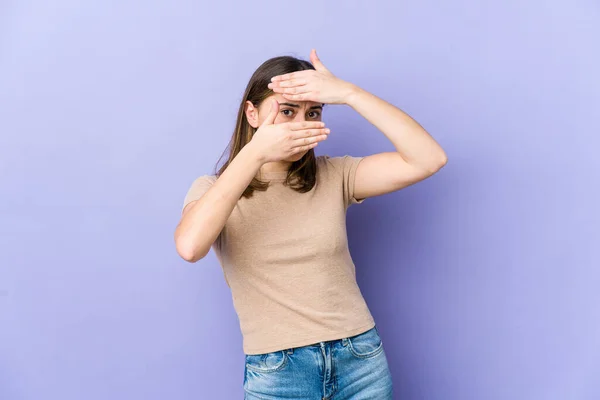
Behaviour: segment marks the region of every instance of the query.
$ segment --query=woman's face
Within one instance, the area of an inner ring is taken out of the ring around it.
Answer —
[[[273,94],[264,100],[256,110],[250,103],[247,108],[247,113],[248,119],[252,126],[256,128],[261,125],[269,114],[273,97],[279,104],[279,112],[274,122],[275,124],[287,122],[321,121],[323,108],[323,104],[310,101],[293,101],[285,99],[281,94]],[[304,151],[284,160],[290,162],[294,162],[300,160],[308,151]]]

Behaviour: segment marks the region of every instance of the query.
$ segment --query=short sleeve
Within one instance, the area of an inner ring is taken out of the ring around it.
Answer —
[[[194,180],[186,195],[184,199],[183,206],[181,210],[182,212],[185,208],[190,202],[195,201],[201,198],[209,189],[213,185],[216,180],[216,176],[208,175],[203,175]]]
[[[345,205],[347,207],[353,204],[361,204],[366,199],[358,199],[354,197],[355,178],[357,167],[364,157],[355,157],[346,155],[339,157],[333,157],[325,156],[327,160],[336,170],[341,181]]]

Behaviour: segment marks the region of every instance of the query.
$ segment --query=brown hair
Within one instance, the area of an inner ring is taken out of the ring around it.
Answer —
[[[280,56],[269,59],[259,66],[250,79],[243,96],[238,113],[234,131],[228,146],[229,150],[228,158],[221,168],[216,172],[217,176],[221,175],[244,146],[249,143],[257,129],[252,127],[248,122],[245,113],[246,101],[251,101],[256,108],[268,97],[275,93],[266,86],[271,82],[271,77],[302,70],[315,69],[310,62],[289,56]],[[316,183],[316,162],[314,149],[310,149],[302,158],[291,165],[286,178],[285,184],[302,193],[310,191]],[[254,190],[266,191],[269,184],[254,177],[242,195],[247,198],[252,196]],[[217,166],[227,151],[226,148],[218,161]]]

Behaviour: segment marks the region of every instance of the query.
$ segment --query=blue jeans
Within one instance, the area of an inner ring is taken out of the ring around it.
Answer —
[[[365,332],[351,337],[256,355],[245,355],[244,387],[246,400],[260,399],[265,400],[285,399],[328,400],[392,400],[392,380],[382,342],[376,327]]]

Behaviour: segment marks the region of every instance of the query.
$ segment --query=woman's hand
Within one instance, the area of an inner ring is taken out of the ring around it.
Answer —
[[[323,122],[319,121],[290,122],[274,124],[276,118],[279,110],[279,103],[273,98],[270,112],[266,119],[254,134],[249,144],[256,150],[262,163],[284,160],[298,153],[304,152],[316,147],[318,143],[326,139],[330,131]]]
[[[315,49],[311,49],[310,59],[316,70],[304,70],[273,77],[268,87],[276,93],[280,93],[285,98],[289,100],[302,101],[311,101],[320,103],[343,104],[347,103],[348,98],[352,93],[355,87],[350,83],[342,80],[334,76],[323,64],[318,57]]]

